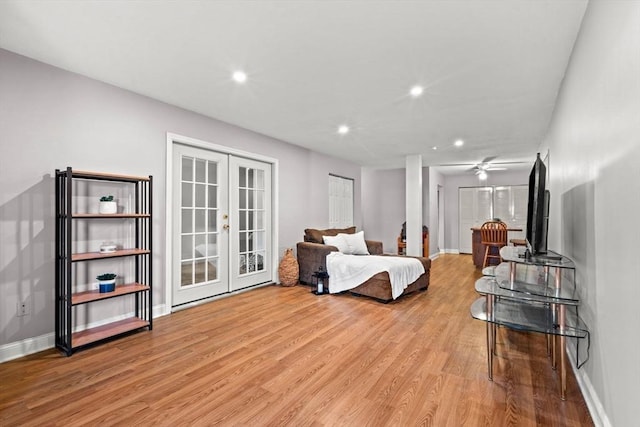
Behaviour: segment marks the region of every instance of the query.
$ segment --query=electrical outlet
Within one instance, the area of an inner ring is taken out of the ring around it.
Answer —
[[[28,315],[28,307],[26,302],[18,302],[17,305],[17,316],[20,317]]]

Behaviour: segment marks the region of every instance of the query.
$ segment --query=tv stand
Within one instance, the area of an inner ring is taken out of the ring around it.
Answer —
[[[566,400],[566,364],[567,338],[587,338],[588,330],[578,315],[577,308],[580,303],[575,284],[575,266],[572,260],[553,251],[543,258],[537,255],[527,257],[525,251],[518,247],[506,246],[501,248],[500,255],[506,262],[495,268],[495,276],[485,276],[476,281],[475,290],[484,297],[477,299],[471,306],[471,317],[486,322],[487,334],[488,377],[493,381],[493,357],[496,353],[496,339],[497,325],[516,330],[543,333],[547,336],[547,343],[551,348],[552,367],[556,369],[558,355],[560,359],[561,400]]]

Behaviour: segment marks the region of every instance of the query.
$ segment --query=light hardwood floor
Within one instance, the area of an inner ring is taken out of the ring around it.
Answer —
[[[52,349],[0,365],[0,426],[85,425],[173,425],[412,426],[502,426],[588,426],[593,424],[571,370],[568,376],[567,401],[559,399],[559,379],[546,356],[544,336],[499,329],[494,381],[487,380],[485,324],[470,317],[469,306],[477,296],[473,284],[478,275],[468,255],[445,255],[433,262],[430,289],[385,305],[367,298],[348,295],[314,296],[307,287],[265,287],[158,318],[152,332],[142,332],[64,357]]]

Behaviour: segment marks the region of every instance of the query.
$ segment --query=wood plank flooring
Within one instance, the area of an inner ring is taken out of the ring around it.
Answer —
[[[473,284],[479,274],[468,255],[444,255],[432,263],[430,289],[387,304],[345,294],[314,296],[307,287],[265,287],[156,319],[153,331],[139,333],[64,357],[54,349],[0,364],[0,426],[86,425],[163,426],[169,425],[280,426],[463,426],[588,426],[593,424],[572,372],[568,374],[567,401],[559,399],[559,377],[550,365],[543,336],[499,329],[493,383],[487,379],[485,324],[470,317],[469,306],[477,296]]]

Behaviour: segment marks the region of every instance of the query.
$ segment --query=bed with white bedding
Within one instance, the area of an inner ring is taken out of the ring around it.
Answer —
[[[299,269],[299,282],[313,286],[315,282],[314,275],[319,271],[324,270],[329,274],[328,287],[331,293],[345,292],[370,297],[385,302],[393,301],[400,296],[419,290],[427,290],[429,283],[431,260],[425,257],[413,257],[389,255],[383,255],[382,241],[365,240],[363,231],[356,232],[355,226],[344,229],[305,229],[304,241],[296,244]],[[397,271],[389,266],[393,264],[400,264],[387,259],[418,260],[408,262],[414,266],[408,271]],[[355,261],[354,265],[347,264],[328,267],[333,260],[350,259]],[[340,255],[353,256],[345,259]]]
[[[379,273],[388,273],[392,299],[397,299],[411,283],[415,282],[425,271],[424,265],[417,259],[410,257],[367,255],[351,255],[338,252],[331,252],[326,258],[327,272],[330,278],[329,283],[329,293],[339,293],[356,288]]]
[[[326,266],[329,277],[328,282],[329,292],[333,294],[348,291],[355,295],[368,296],[383,302],[389,302],[395,300],[399,297],[418,290],[426,290],[429,284],[430,268],[430,258],[386,255],[346,255],[339,252],[332,252],[326,255]]]

